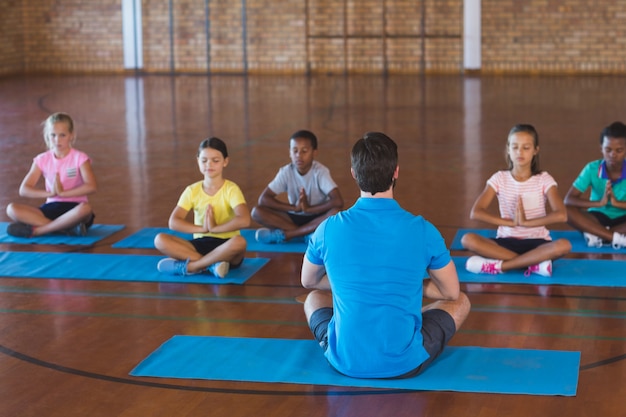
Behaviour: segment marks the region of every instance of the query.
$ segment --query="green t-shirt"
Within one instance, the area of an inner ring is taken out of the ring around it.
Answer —
[[[590,201],[600,201],[603,197],[608,179],[602,177],[602,159],[589,163],[584,167],[574,182],[573,187],[584,193],[591,186],[590,195]],[[598,211],[613,219],[622,216],[626,215],[626,210],[612,206],[609,201],[605,206],[589,208],[589,211]],[[621,178],[612,184],[613,193],[616,199],[620,201],[626,201],[626,179],[623,174]]]

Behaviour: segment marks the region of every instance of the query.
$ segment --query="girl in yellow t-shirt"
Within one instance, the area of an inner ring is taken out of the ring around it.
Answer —
[[[166,233],[159,233],[154,239],[155,247],[169,257],[158,262],[158,270],[163,273],[184,275],[208,272],[223,279],[230,269],[240,266],[243,261],[246,249],[246,242],[238,230],[248,227],[250,223],[250,213],[243,194],[237,185],[223,177],[223,170],[229,162],[226,144],[220,138],[212,137],[202,141],[198,151],[197,162],[204,179],[186,187],[170,216],[168,224],[170,229],[185,233],[193,233],[193,240],[188,240]],[[192,209],[194,213],[194,222],[187,221],[187,215]]]

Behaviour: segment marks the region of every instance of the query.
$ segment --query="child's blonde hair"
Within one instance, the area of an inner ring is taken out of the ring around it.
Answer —
[[[49,136],[55,123],[63,122],[67,124],[69,132],[74,135],[72,135],[71,145],[73,146],[76,139],[76,135],[74,133],[74,123],[71,117],[66,113],[61,112],[57,112],[52,114],[42,123],[43,127],[43,134],[45,142],[48,148],[51,149],[54,147],[50,144]]]

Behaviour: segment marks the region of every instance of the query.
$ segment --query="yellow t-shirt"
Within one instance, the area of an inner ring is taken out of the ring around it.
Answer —
[[[188,211],[193,210],[194,214],[194,225],[204,225],[206,209],[209,203],[213,208],[216,224],[222,224],[228,222],[235,216],[234,209],[238,205],[246,203],[244,196],[238,185],[231,181],[225,180],[224,184],[215,195],[209,196],[203,189],[203,181],[199,181],[186,187],[184,191],[181,195],[177,204],[180,207]],[[226,239],[240,234],[239,230],[222,233],[194,233],[194,238],[206,237],[207,236]]]

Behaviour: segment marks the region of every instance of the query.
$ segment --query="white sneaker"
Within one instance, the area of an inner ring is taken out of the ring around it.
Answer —
[[[529,266],[524,275],[528,276],[532,273],[547,277],[552,277],[552,260],[547,260],[537,264]]]
[[[501,266],[502,260],[489,259],[478,256],[472,256],[467,259],[466,264],[466,270],[473,273],[492,274],[497,274],[502,273]]]
[[[224,278],[227,274],[229,270],[229,266],[230,266],[229,262],[222,261],[213,264],[208,267],[207,269],[210,273],[219,278]]]
[[[597,236],[590,233],[584,232],[583,231],[584,238],[588,247],[594,247],[599,248],[603,246],[603,242],[601,238]]]
[[[618,249],[625,248],[626,246],[626,235],[620,233],[614,232],[613,236],[612,245],[613,249],[620,250]]]

